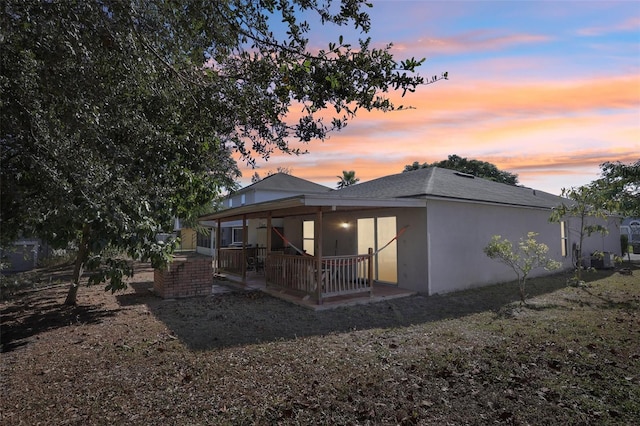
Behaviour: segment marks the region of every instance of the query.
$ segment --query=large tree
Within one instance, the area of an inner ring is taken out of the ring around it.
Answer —
[[[498,169],[498,167],[491,163],[473,159],[464,158],[454,154],[449,156],[446,160],[430,163],[422,163],[416,162],[405,166],[403,172],[407,172],[420,169],[420,168],[439,167],[458,171],[494,181],[511,185],[518,185],[518,176],[509,172]]]
[[[370,23],[363,0],[344,0],[337,5],[319,0],[228,0],[224,1],[198,0],[90,0],[40,1],[4,0],[1,13],[0,114],[1,196],[0,239],[4,243],[21,234],[38,234],[55,246],[75,242],[78,252],[74,276],[66,302],[74,305],[82,271],[87,266],[100,271],[92,281],[108,281],[107,288],[113,291],[124,287],[123,276],[133,273],[128,262],[104,254],[121,251],[159,267],[168,261],[174,245],[157,243],[154,236],[173,216],[186,217],[233,185],[239,173],[232,156],[235,150],[249,163],[259,156],[267,158],[275,150],[296,154],[300,150],[290,142],[325,138],[329,131],[342,128],[358,108],[385,110],[395,109],[385,93],[391,90],[411,91],[438,78],[426,81],[413,73],[422,61],[411,59],[397,63],[387,48],[372,48],[369,39],[360,40],[353,47],[340,36],[325,49],[316,50],[308,41],[310,26],[298,17],[315,12],[323,25],[350,26],[367,33]],[[286,115],[293,106],[297,114],[295,123]],[[270,23],[282,21],[282,25],[275,32]],[[331,106],[331,118],[321,111]]]
[[[621,213],[627,216],[636,217],[640,217],[640,159],[633,163],[627,164],[619,162],[608,162],[601,164],[601,178],[596,180],[592,184],[597,190],[601,192],[601,199],[605,201],[605,207],[611,211]]]

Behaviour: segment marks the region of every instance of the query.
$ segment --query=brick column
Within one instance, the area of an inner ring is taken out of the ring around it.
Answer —
[[[164,270],[154,269],[154,291],[161,297],[166,299],[173,298],[181,298],[197,296],[205,296],[212,293],[213,278],[212,257],[191,252],[187,253],[174,255],[173,261]]]

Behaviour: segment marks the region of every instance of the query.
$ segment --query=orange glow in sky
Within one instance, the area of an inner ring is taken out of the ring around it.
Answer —
[[[518,174],[522,185],[558,194],[562,188],[586,184],[599,177],[599,164],[606,161],[632,162],[640,159],[640,2],[568,2],[564,1],[492,2],[373,1],[371,38],[379,47],[394,42],[393,54],[398,60],[409,57],[428,58],[419,71],[424,77],[449,72],[449,80],[422,87],[405,97],[391,96],[396,104],[411,105],[415,109],[382,113],[360,113],[342,132],[332,134],[325,142],[314,141],[304,146],[292,141],[291,146],[307,149],[310,153],[302,156],[274,155],[267,162],[259,160],[257,169],[242,168],[242,184],[247,185],[255,171],[262,175],[279,167],[288,167],[294,175],[334,188],[343,170],[354,170],[361,182],[402,171],[406,164],[440,161],[452,154],[494,163],[500,168]],[[318,46],[325,46],[331,40],[318,38]]]

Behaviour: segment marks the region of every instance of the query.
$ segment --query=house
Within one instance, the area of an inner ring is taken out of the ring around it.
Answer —
[[[223,200],[223,209],[230,209],[265,202],[301,194],[316,194],[329,192],[333,189],[284,173],[276,173],[231,194]],[[247,221],[247,236],[243,238],[244,228],[241,220],[223,221],[219,235],[221,247],[230,247],[246,245],[254,247],[266,247],[266,223],[264,218],[252,218]],[[201,254],[214,255],[214,249],[216,245],[216,221],[201,220],[199,224],[210,229],[210,232],[198,234],[196,251]],[[274,231],[272,249],[284,249],[284,244]],[[275,219],[272,223],[272,227],[282,232],[283,223],[282,219]]]
[[[640,254],[640,218],[625,218],[622,222],[620,228],[621,234],[627,235],[629,243],[632,247],[633,254]]]
[[[5,272],[22,272],[34,269],[38,266],[39,260],[46,258],[51,252],[49,246],[40,239],[36,238],[21,238],[4,248],[0,248],[0,261],[3,266],[0,271]]]
[[[215,226],[219,235],[224,224],[233,223],[245,243],[251,242],[251,222],[265,228],[263,256],[266,262],[265,279],[267,286],[295,290],[322,303],[324,299],[338,295],[373,291],[372,282],[431,295],[465,289],[514,279],[513,271],[489,258],[482,251],[492,236],[497,234],[516,242],[530,231],[538,232],[537,240],[550,246],[549,256],[561,262],[565,269],[573,268],[579,233],[577,220],[570,218],[560,223],[549,223],[550,211],[563,200],[558,196],[528,188],[502,184],[443,168],[427,168],[384,177],[333,191],[305,192],[302,187],[292,191],[290,196],[250,202],[245,191],[244,203],[237,204],[237,194],[227,209],[202,217],[200,223]],[[582,251],[586,258],[593,251],[620,252],[618,220],[612,217],[605,222],[610,231],[607,235],[594,234],[584,240]],[[239,274],[243,279],[247,276],[246,249],[241,243],[234,251],[217,244],[217,270]],[[294,254],[273,246],[274,239],[268,230],[274,229],[287,247],[296,249]],[[532,276],[548,273],[538,269]]]

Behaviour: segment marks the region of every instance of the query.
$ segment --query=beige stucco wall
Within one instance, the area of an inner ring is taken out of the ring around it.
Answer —
[[[444,293],[494,283],[516,280],[514,272],[508,267],[488,258],[482,251],[493,235],[500,235],[515,243],[529,231],[538,232],[537,241],[545,243],[549,248],[548,256],[562,263],[562,270],[572,270],[571,248],[573,244],[578,242],[578,235],[575,231],[579,228],[574,218],[568,219],[568,249],[566,258],[561,255],[560,223],[550,223],[548,219],[550,214],[549,210],[441,201],[429,201],[427,208],[428,212],[428,236],[430,243],[430,251],[429,262],[432,266],[430,275],[429,294]],[[610,233],[603,238],[599,233],[584,239],[583,246],[585,250],[599,250],[619,252],[619,227],[615,226],[616,219],[611,219],[609,223]],[[538,276],[551,273],[541,268],[533,271],[530,276]]]
[[[483,249],[494,235],[500,235],[515,243],[529,231],[538,232],[537,240],[549,245],[549,256],[563,263],[563,268],[569,268],[571,264],[570,257],[562,258],[561,253],[560,224],[548,222],[549,210],[533,209],[443,201],[429,201],[427,206],[428,214],[429,262],[432,266],[428,294],[444,293],[488,284],[513,280],[515,276],[511,269],[489,258],[483,253]],[[540,275],[546,271],[535,271],[532,275]]]
[[[585,265],[589,266],[589,259],[591,254],[596,251],[607,251],[619,256],[621,255],[620,238],[620,218],[612,217],[607,220],[598,219],[590,217],[585,219],[586,225],[598,224],[606,227],[608,231],[607,234],[595,233],[588,237],[585,236],[582,253],[585,260]],[[579,240],[580,221],[576,218],[572,218],[569,228],[570,238],[572,242],[578,244]]]

